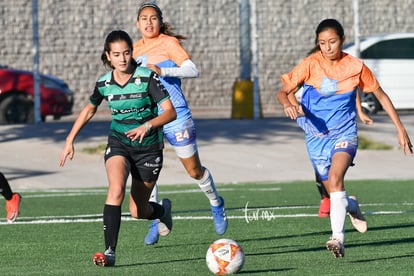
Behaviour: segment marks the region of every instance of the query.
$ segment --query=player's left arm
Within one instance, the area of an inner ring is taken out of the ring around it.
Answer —
[[[389,97],[386,93],[381,87],[376,79],[370,70],[366,65],[363,65],[362,72],[360,78],[360,87],[363,92],[372,91],[376,98],[379,102],[384,110],[388,115],[395,126],[397,130],[398,136],[398,142],[400,145],[404,154],[413,155],[413,146],[411,142],[407,132],[392,102]]]
[[[373,120],[369,115],[365,113],[362,107],[361,98],[359,88],[356,93],[356,106],[358,115],[361,121],[365,124],[370,126],[373,124]]]
[[[398,136],[398,141],[401,147],[404,154],[407,155],[413,155],[413,146],[411,142],[407,132],[395,108],[388,95],[385,93],[381,87],[373,92],[375,96],[394,124],[397,130]]]
[[[168,67],[160,68],[161,76],[166,76],[182,78],[196,78],[200,75],[199,71],[196,66],[192,61],[191,59],[186,59],[188,60],[183,61],[181,65],[178,67]]]
[[[196,78],[200,76],[200,73],[197,67],[191,59],[190,55],[187,52],[182,46],[178,40],[174,38],[169,38],[165,43],[164,47],[168,54],[170,60],[174,62],[178,67],[163,67],[161,68],[155,65],[151,65],[147,66],[149,68],[153,70],[161,76],[183,78]]]

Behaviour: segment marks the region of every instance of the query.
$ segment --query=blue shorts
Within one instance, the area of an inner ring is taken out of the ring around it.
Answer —
[[[181,147],[196,143],[196,127],[193,119],[191,113],[188,108],[182,108],[184,109],[176,108],[177,115],[177,119],[163,126],[163,131],[165,136],[169,143],[174,147]]]
[[[323,138],[312,135],[307,135],[306,140],[307,144],[307,148],[311,163],[319,177],[321,181],[326,181],[328,177],[333,155],[338,152],[345,152],[349,154],[352,162],[356,154],[358,143],[357,135],[350,134],[337,137],[333,138],[329,138],[329,135]]]

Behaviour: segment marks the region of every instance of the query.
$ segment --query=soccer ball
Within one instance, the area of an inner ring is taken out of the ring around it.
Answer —
[[[243,266],[245,257],[244,252],[242,248],[238,243],[233,240],[229,239],[219,239],[212,243],[209,247],[206,254],[206,263],[210,271],[215,274],[222,275],[231,274],[239,272]]]

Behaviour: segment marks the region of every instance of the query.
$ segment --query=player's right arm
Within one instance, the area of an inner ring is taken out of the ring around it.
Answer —
[[[63,167],[68,156],[71,161],[73,159],[74,153],[74,148],[73,144],[75,139],[80,131],[94,115],[97,109],[98,108],[90,103],[88,103],[83,109],[78,116],[72,127],[72,128],[68,135],[60,157],[60,161],[59,164],[62,168]]]
[[[299,90],[296,86],[293,90],[285,84],[278,92],[276,96],[276,97],[278,101],[283,107],[285,115],[290,118],[294,120],[298,117],[299,109],[299,105],[296,99],[294,94]]]

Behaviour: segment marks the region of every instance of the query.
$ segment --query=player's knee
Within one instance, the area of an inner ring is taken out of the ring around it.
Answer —
[[[330,190],[336,190],[342,187],[343,185],[343,175],[338,174],[334,173],[331,173],[329,176],[329,184]]]
[[[204,170],[201,166],[201,168],[196,167],[194,168],[193,168],[189,170],[188,171],[189,176],[194,179],[199,180],[203,178],[204,174]]]
[[[118,191],[112,190],[107,194],[107,198],[106,202],[110,204],[117,205],[123,204],[122,203],[124,198],[124,194],[123,191]]]

